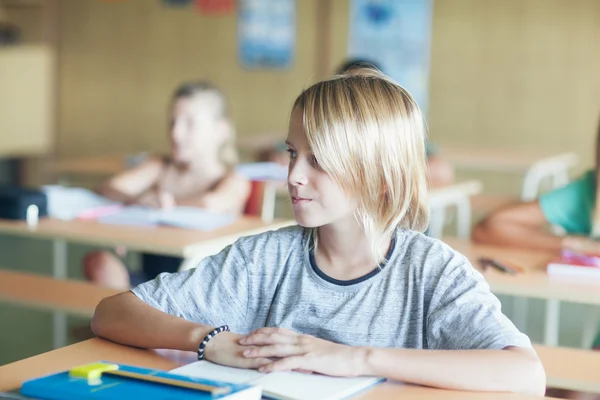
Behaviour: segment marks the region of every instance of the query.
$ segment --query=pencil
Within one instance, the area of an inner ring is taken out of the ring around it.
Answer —
[[[225,394],[230,392],[230,388],[224,387],[220,387],[204,384],[192,382],[188,382],[175,379],[137,373],[120,370],[115,370],[113,371],[106,371],[101,374],[106,375],[110,375],[145,381],[167,385],[173,386],[206,392],[216,395]]]

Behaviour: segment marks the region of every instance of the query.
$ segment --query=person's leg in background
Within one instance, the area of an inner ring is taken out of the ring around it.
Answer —
[[[83,260],[83,271],[84,275],[87,280],[96,284],[118,290],[129,290],[131,286],[130,276],[126,267],[122,260],[110,252],[106,251],[94,251],[87,254]]]

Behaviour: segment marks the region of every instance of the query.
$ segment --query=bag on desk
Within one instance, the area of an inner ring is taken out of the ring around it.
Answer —
[[[27,210],[29,206],[33,205],[37,207],[37,216],[41,217],[47,215],[47,199],[45,194],[38,190],[34,190],[16,186],[2,185],[0,188],[0,218],[19,220],[25,220],[27,216]]]

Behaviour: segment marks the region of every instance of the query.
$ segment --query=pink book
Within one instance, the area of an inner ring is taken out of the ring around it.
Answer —
[[[561,253],[561,258],[550,262],[547,267],[547,271],[549,275],[554,276],[573,277],[587,279],[600,279],[600,255],[585,254],[573,252],[568,250],[563,250]]]
[[[112,205],[98,207],[86,210],[78,214],[77,217],[78,219],[87,220],[93,220],[102,217],[114,214],[118,212],[123,208],[123,204],[114,204]]]

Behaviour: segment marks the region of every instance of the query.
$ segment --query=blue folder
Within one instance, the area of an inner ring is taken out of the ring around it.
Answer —
[[[173,379],[180,381],[205,384],[213,386],[229,388],[229,392],[225,394],[213,394],[206,392],[112,375],[107,374],[98,379],[89,379],[70,376],[69,371],[59,373],[23,382],[20,393],[25,396],[47,400],[64,400],[71,399],[76,400],[83,399],[90,400],[151,399],[167,400],[178,399],[184,400],[189,399],[201,400],[206,399],[226,399],[233,395],[240,395],[242,391],[248,391],[248,397],[243,398],[260,399],[261,395],[261,387],[241,384],[233,384],[177,375],[162,371],[123,365],[119,364],[119,370]]]

